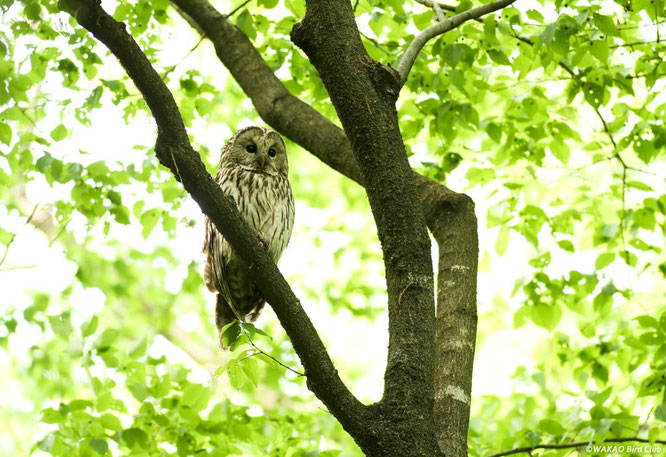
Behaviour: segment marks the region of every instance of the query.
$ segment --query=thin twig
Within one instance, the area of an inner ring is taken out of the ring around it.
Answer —
[[[25,269],[30,269],[35,268],[38,266],[36,265],[21,265],[17,266],[8,267],[4,268],[0,268],[0,272],[8,271],[12,270]]]
[[[233,15],[253,0],[245,0],[245,1],[226,15],[225,16],[227,19]]]
[[[17,233],[13,233],[5,248],[5,250],[2,259],[0,259],[0,266],[4,263],[7,257],[10,247],[14,241],[17,235]],[[24,225],[28,225],[31,221],[35,214],[41,202],[40,200],[34,207],[31,213],[27,219]]]
[[[660,26],[659,17],[659,12],[661,9],[661,1],[663,0],[654,0],[653,2],[654,8],[656,27],[656,35],[657,39],[656,42],[659,43],[660,41],[660,30],[659,24]]]
[[[598,108],[599,107],[594,107],[594,109],[597,115],[601,121],[605,132],[609,138],[613,146],[614,150],[614,153],[617,148],[617,146],[616,142],[613,137],[605,120],[601,114]],[[626,165],[622,160],[620,157],[620,159],[624,165]]]
[[[284,368],[294,373],[299,376],[305,376],[305,374],[298,371],[290,367],[274,357],[264,351],[255,344],[241,322],[240,327],[247,338],[249,342],[258,352],[272,360]]]
[[[544,444],[526,447],[517,448],[489,455],[486,457],[501,457],[514,454],[523,453],[529,453],[532,451],[540,449],[566,449],[580,447],[590,445],[592,441],[582,441],[584,442],[579,442],[563,444]],[[647,439],[635,437],[627,437],[623,438],[611,438],[604,440],[604,444],[609,443],[635,442],[648,443],[653,443],[666,444],[666,440],[656,440],[652,441]]]
[[[657,177],[662,179],[666,179],[666,176],[661,175],[650,171],[644,170],[630,166],[626,166],[626,169],[632,171],[640,173]]]
[[[204,40],[207,36],[204,34],[202,34],[200,39],[199,40],[187,53],[182,59],[175,64],[169,67],[166,72],[162,75],[162,80],[165,80],[168,75],[178,66],[192,54],[200,45]]]
[[[389,56],[393,54],[391,52],[386,50],[378,41],[371,37],[366,35],[359,30],[359,33],[362,37],[371,42],[380,50]]]
[[[54,243],[64,232],[71,219],[68,219],[62,226],[61,228],[55,236],[49,242],[48,246],[51,247]]]
[[[515,2],[517,0],[498,0],[463,12],[436,24],[429,26],[418,34],[410,44],[408,48],[397,67],[397,71],[400,76],[402,86],[405,83],[408,75],[418,55],[427,42],[431,39],[447,32],[459,26],[469,20],[475,19],[487,14],[503,8]]]
[[[657,40],[653,40],[655,41],[642,41],[626,43],[618,44],[613,45],[609,46],[609,49],[612,49],[624,47],[632,47],[641,45],[658,43],[661,41]]]
[[[622,256],[626,264],[629,265],[629,254],[627,247],[625,231],[626,217],[626,208],[627,174],[628,166],[617,150],[617,144],[611,133],[607,123],[597,107],[594,107],[596,113],[602,123],[605,132],[613,145],[613,154],[610,158],[618,161],[622,167],[621,192],[621,204],[622,204],[619,227],[622,244]],[[633,288],[630,274],[630,270],[628,270],[628,277],[629,289],[633,291]]]
[[[10,247],[14,241],[16,237],[16,233],[14,233],[7,244],[5,248],[4,254],[1,260],[0,261],[0,266],[3,264],[6,259]]]

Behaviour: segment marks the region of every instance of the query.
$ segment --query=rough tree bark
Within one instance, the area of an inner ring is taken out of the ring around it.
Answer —
[[[310,388],[370,456],[408,456],[465,455],[476,323],[476,283],[477,243],[476,222],[472,200],[409,170],[394,110],[401,83],[394,72],[369,58],[361,45],[349,1],[309,1],[305,23],[294,34],[320,72],[348,135],[285,89],[248,40],[205,0],[173,0],[196,27],[213,41],[219,58],[234,76],[267,123],[345,175],[366,187],[384,251],[387,273],[391,338],[384,397],[377,405],[363,406],[344,386],[315,331],[296,298],[255,237],[249,235],[235,209],[214,184],[190,145],[173,98],[125,29],[106,14],[95,0],[61,0],[61,6],[112,50],[142,92],[159,126],[156,152],[161,162],[169,167],[220,230],[255,269],[259,285],[276,312],[303,363]],[[433,311],[431,262],[425,222],[440,246],[436,322]],[[367,97],[362,104],[351,103],[354,91],[362,90]],[[325,40],[318,39],[324,31],[329,32]],[[336,59],[337,67],[326,59]]]

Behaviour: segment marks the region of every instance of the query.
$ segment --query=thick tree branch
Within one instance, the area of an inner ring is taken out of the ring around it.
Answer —
[[[292,29],[291,38],[308,56],[320,75],[343,126],[361,171],[383,251],[387,285],[389,317],[389,343],[384,395],[379,405],[380,414],[396,428],[396,439],[387,438],[387,446],[411,446],[410,453],[420,455],[436,452],[432,415],[434,400],[434,351],[435,325],[432,262],[430,256],[430,243],[423,214],[418,207],[415,184],[402,140],[395,105],[400,87],[398,77],[394,70],[371,59],[366,52],[356,25],[351,3],[346,0],[306,0],[306,16]],[[400,427],[412,434],[409,444],[397,439]]]
[[[428,41],[433,38],[456,28],[466,21],[479,18],[484,15],[501,9],[515,2],[517,0],[498,0],[493,2],[471,9],[428,27],[419,33],[410,44],[405,54],[398,65],[397,70],[400,76],[400,85],[402,86],[406,81],[409,73],[419,53]]]
[[[100,41],[105,44],[118,59],[144,97],[157,123],[158,135],[155,150],[160,162],[170,169],[220,231],[248,264],[258,286],[274,309],[304,366],[309,387],[347,429],[363,428],[365,407],[352,395],[341,380],[322,342],[296,297],[257,237],[242,219],[231,199],[227,198],[207,171],[199,156],[191,147],[180,113],[171,93],[132,37],[126,31],[125,25],[116,21],[102,9],[98,0],[60,0],[59,6],[70,14]]]
[[[633,442],[666,444],[666,440],[656,440],[652,441],[648,439],[633,437],[626,437],[624,438],[613,438],[605,439],[603,443],[598,444],[591,441],[577,442],[561,444],[544,444],[532,446],[517,448],[489,455],[488,457],[502,457],[515,454],[523,453],[527,453],[531,455],[531,451],[542,449],[566,449],[584,447],[590,446],[593,450],[595,446],[602,446],[609,443],[618,443]]]
[[[434,420],[437,425],[439,445],[450,457],[467,457],[467,433],[470,415],[472,377],[477,325],[477,310],[476,303],[478,252],[477,223],[472,200],[465,195],[455,194],[448,198],[435,200],[430,212],[426,214],[429,225],[434,226],[439,234],[439,257],[437,287],[437,310]]]

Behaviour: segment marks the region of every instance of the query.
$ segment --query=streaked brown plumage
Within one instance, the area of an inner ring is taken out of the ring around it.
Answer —
[[[285,143],[277,132],[255,126],[238,130],[226,144],[220,157],[219,168],[215,178],[225,194],[233,198],[240,213],[248,224],[266,244],[269,253],[276,263],[289,242],[294,222],[294,201],[288,178],[288,165]],[[218,330],[237,318],[252,321],[257,318],[266,300],[255,285],[247,270],[227,241],[206,217],[206,236],[203,250],[207,255],[204,279],[209,290],[217,292],[216,323]]]

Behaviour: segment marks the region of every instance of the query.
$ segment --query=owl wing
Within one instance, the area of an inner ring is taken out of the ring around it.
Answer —
[[[205,227],[206,231],[203,252],[207,254],[206,266],[204,273],[204,280],[207,287],[211,292],[218,292],[224,295],[225,283],[225,265],[232,254],[231,247],[213,225],[209,219],[206,219]]]
[[[264,298],[249,277],[247,268],[233,250],[225,238],[219,233],[210,220],[206,219],[206,234],[204,248],[207,258],[204,274],[204,279],[207,287],[210,291],[219,293],[235,315],[241,318],[257,308],[262,309],[264,302]]]

